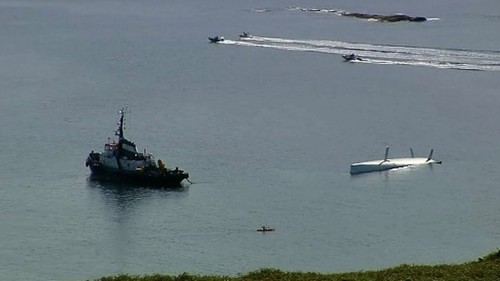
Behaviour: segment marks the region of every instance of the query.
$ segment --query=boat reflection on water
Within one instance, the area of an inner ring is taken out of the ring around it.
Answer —
[[[111,181],[91,176],[87,176],[87,185],[93,200],[91,201],[96,202],[95,208],[101,208],[105,217],[109,217],[110,222],[117,222],[119,223],[127,221],[129,217],[139,209],[146,208],[158,200],[163,202],[172,200],[177,201],[187,196],[188,187],[181,188],[177,187],[172,189],[163,188],[159,190],[157,187],[141,186],[121,181]]]
[[[147,229],[154,232],[165,227],[165,222],[169,221],[169,216],[156,216],[166,210],[170,210],[187,198],[188,188],[180,188],[170,189],[144,186],[120,181],[114,181],[88,176],[86,179],[88,199],[92,208],[89,212],[91,213],[91,222],[99,226],[95,231],[99,237],[100,248],[96,251],[111,260],[117,272],[131,267],[131,262],[136,262],[137,251],[135,247],[145,241],[150,242],[150,234],[143,229]],[[175,212],[164,212],[175,217]],[[154,220],[157,224],[151,226],[150,222]]]
[[[149,199],[167,197],[177,197],[180,195],[187,195],[188,187],[182,185],[169,188],[168,187],[158,188],[157,186],[139,185],[137,183],[120,181],[89,175],[87,179],[87,185],[90,189],[97,190],[99,194],[103,197],[106,205],[110,206],[114,206],[119,209],[125,208],[128,209],[138,204],[144,204],[144,201],[148,201]]]

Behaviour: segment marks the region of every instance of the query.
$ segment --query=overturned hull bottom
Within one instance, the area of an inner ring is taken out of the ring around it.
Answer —
[[[373,172],[382,171],[393,169],[397,168],[404,167],[404,165],[396,165],[391,163],[391,164],[382,165],[374,164],[355,164],[351,165],[350,170],[350,174],[356,174]]]
[[[185,179],[189,179],[189,174],[181,170],[168,170],[162,173],[154,172],[126,171],[122,170],[105,168],[101,166],[90,165],[91,175],[93,179],[106,180],[125,183],[155,187],[164,187],[166,188],[181,187],[181,182]]]
[[[356,174],[373,172],[389,170],[399,168],[411,166],[424,165],[440,164],[443,162],[435,160],[426,158],[397,158],[395,159],[379,160],[371,161],[356,163],[352,164],[350,168],[350,174]]]

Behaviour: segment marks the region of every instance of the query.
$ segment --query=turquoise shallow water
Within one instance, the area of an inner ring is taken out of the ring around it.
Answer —
[[[0,169],[0,238],[0,280],[83,280],[119,273],[168,273],[235,274],[269,266],[285,270],[332,272],[375,269],[405,263],[465,262],[495,249],[499,244],[498,138],[499,78],[499,4],[495,1],[449,3],[384,1],[380,3],[318,1],[313,6],[307,1],[141,1],[0,1],[0,62],[1,87],[0,120],[3,165]],[[179,190],[155,190],[91,181],[84,162],[90,150],[99,150],[115,128],[118,108],[129,107],[126,136],[173,167],[177,166],[190,172],[192,183]],[[410,146],[421,157],[433,148],[442,165],[355,176],[348,175],[350,163],[381,158],[388,144],[394,157],[409,155]],[[323,13],[302,12],[290,7],[330,9],[379,13],[403,13],[440,19],[421,23],[382,24]],[[367,63],[343,63],[340,53],[359,52],[371,60]],[[265,42],[238,42],[237,35],[247,30]],[[225,44],[208,44],[207,36],[225,35]],[[261,234],[254,230],[263,224],[275,227],[276,232]],[[470,71],[442,68],[451,64],[462,66]]]

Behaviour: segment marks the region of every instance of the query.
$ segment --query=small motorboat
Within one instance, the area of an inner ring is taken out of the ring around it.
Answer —
[[[252,35],[251,34],[247,32],[244,32],[238,36],[243,39],[244,38],[252,38]]]
[[[264,226],[262,226],[256,230],[259,232],[270,232],[275,231],[275,229],[267,226],[262,225]]]
[[[217,43],[223,41],[224,41],[224,37],[220,36],[217,36],[213,37],[208,37],[208,38],[211,44],[212,43]]]
[[[342,57],[343,57],[345,61],[356,61],[354,60],[362,61],[362,58],[361,58],[355,54],[353,53],[349,55],[342,55]]]

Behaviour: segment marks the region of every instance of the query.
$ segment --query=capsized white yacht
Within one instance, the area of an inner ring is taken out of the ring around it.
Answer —
[[[410,147],[411,157],[409,158],[388,158],[389,152],[389,147],[386,147],[384,159],[380,160],[373,160],[364,162],[360,162],[351,164],[350,169],[350,174],[357,174],[371,172],[380,171],[409,166],[420,165],[441,164],[443,161],[432,159],[433,153],[433,148],[427,157],[415,157],[412,149]]]

